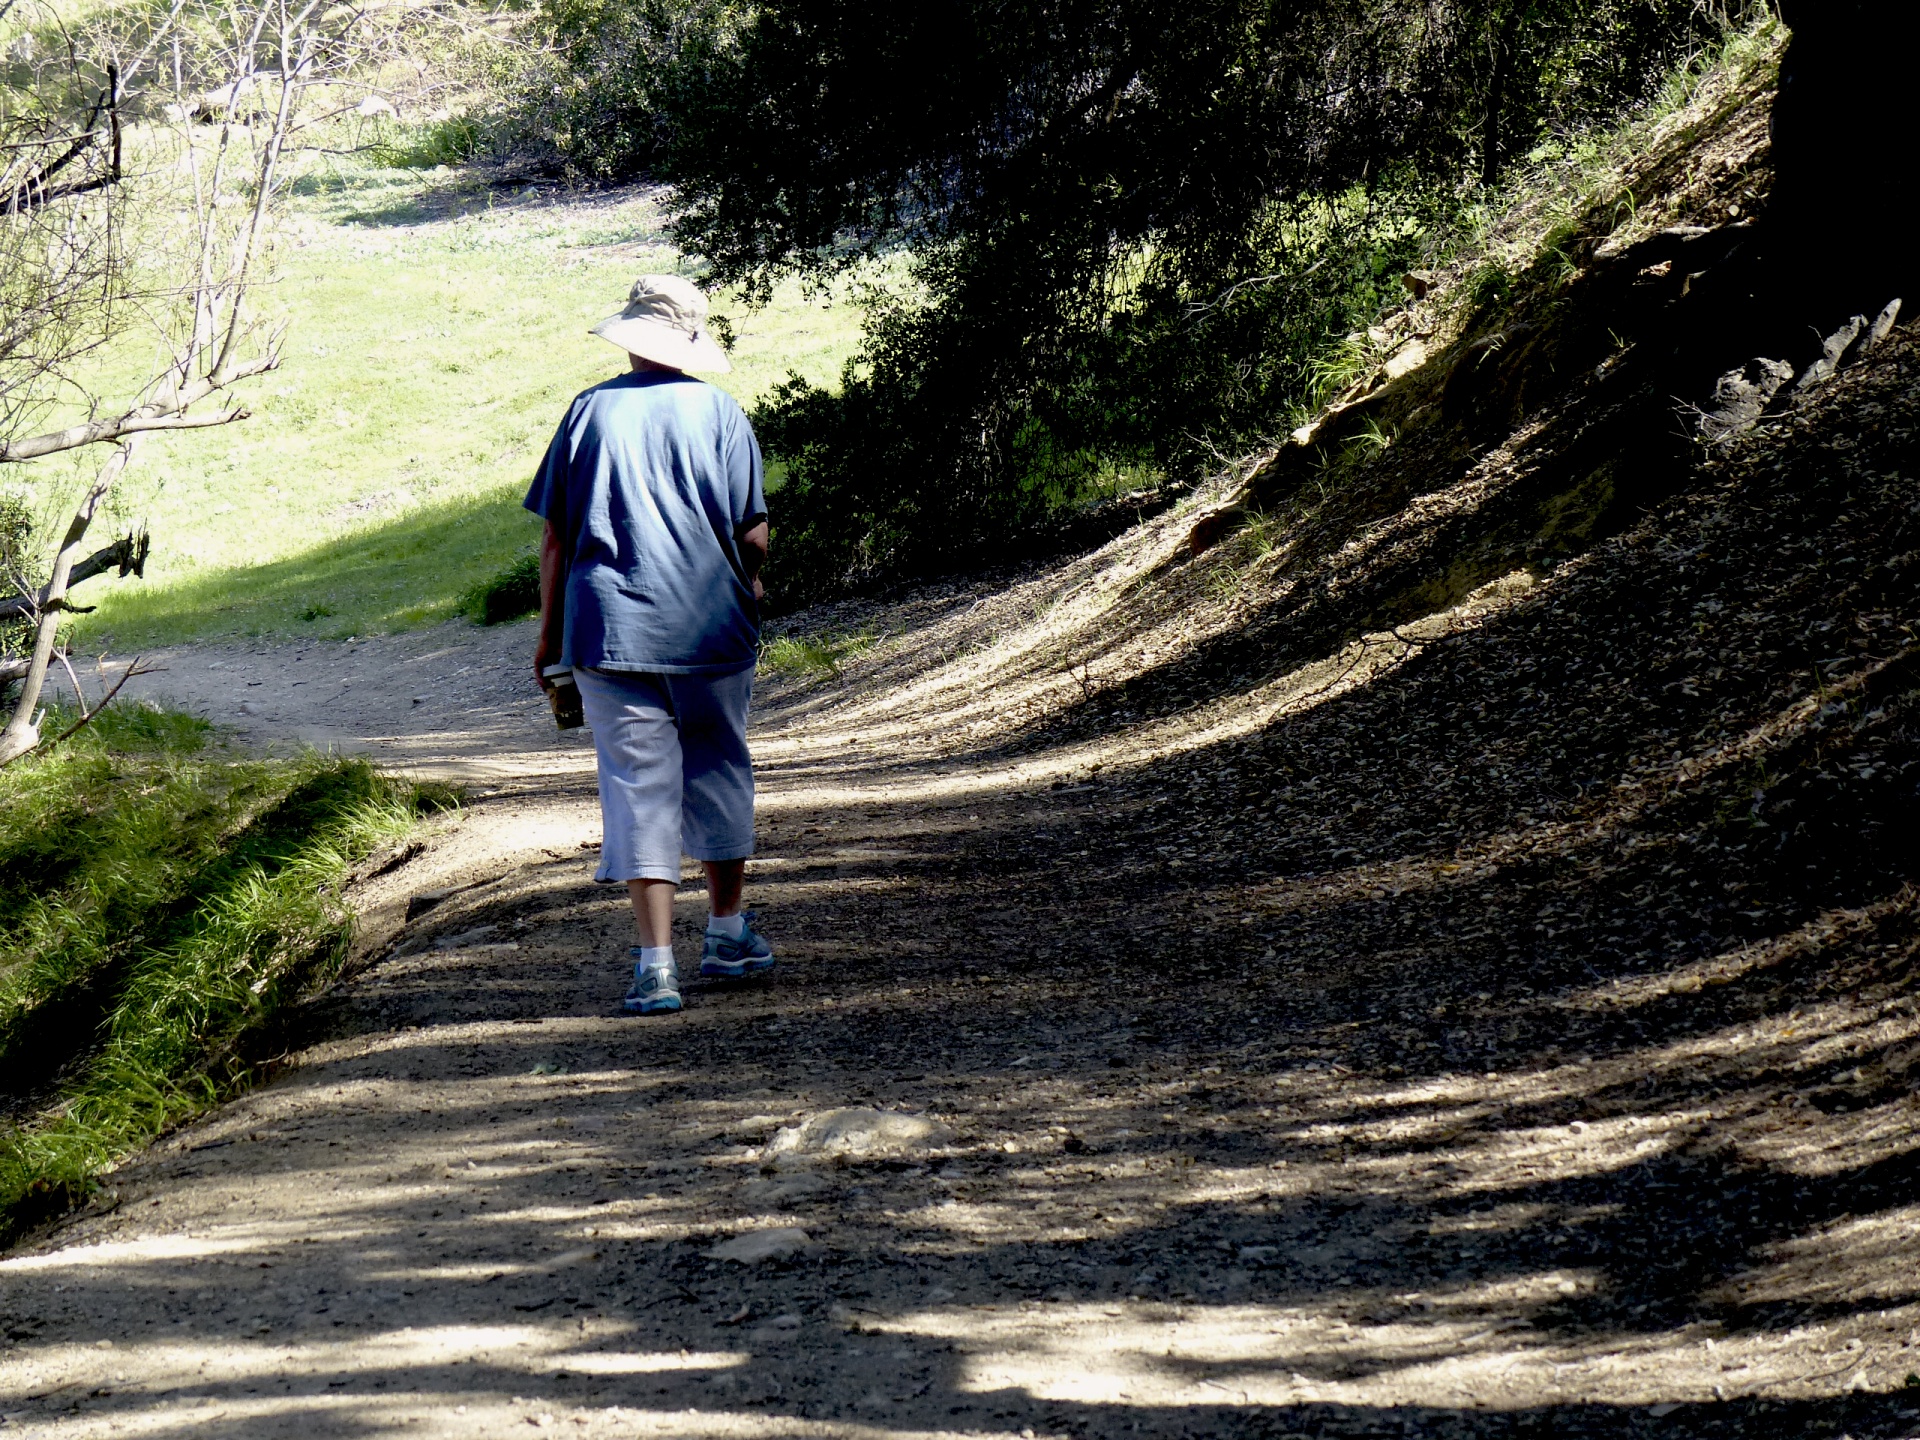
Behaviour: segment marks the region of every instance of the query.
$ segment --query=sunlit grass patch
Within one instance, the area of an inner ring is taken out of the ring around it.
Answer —
[[[785,678],[803,678],[837,675],[842,662],[871,648],[877,638],[871,631],[827,632],[782,635],[762,641],[758,669],[763,673]]]
[[[0,1097],[13,1122],[0,1131],[0,1237],[84,1194],[93,1176],[135,1145],[240,1085],[259,1058],[251,1046],[291,1004],[331,979],[346,955],[353,920],[339,893],[353,863],[409,830],[423,807],[446,801],[379,775],[364,761],[308,756],[293,760],[236,759],[218,746],[205,720],[132,706],[110,708],[71,741],[0,770]]]
[[[84,596],[98,611],[75,622],[82,645],[123,650],[229,634],[332,639],[430,625],[463,613],[463,600],[536,542],[539,522],[519,507],[530,477],[572,395],[626,370],[624,356],[586,331],[620,305],[638,273],[685,270],[650,187],[577,194],[550,187],[501,188],[457,167],[407,168],[438,153],[417,147],[387,166],[363,156],[307,157],[276,244],[278,277],[260,296],[271,317],[288,323],[282,368],[241,388],[250,419],[218,429],[151,438],[99,529],[148,524],[154,544],[145,579],[95,579]],[[736,332],[732,373],[709,378],[749,406],[791,370],[831,385],[859,337],[860,309],[808,298],[796,283],[777,288],[770,305],[753,312],[723,293],[714,303]],[[44,462],[30,467],[33,507],[44,527],[64,524],[63,500],[86,478],[79,468]],[[105,391],[137,387],[152,357],[146,338],[135,336],[99,361]],[[408,143],[446,140],[395,129]]]

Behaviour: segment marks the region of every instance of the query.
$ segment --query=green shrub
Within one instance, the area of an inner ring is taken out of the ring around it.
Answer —
[[[528,554],[521,557],[493,576],[470,589],[462,599],[460,611],[477,624],[494,625],[538,612],[540,605],[540,567],[537,555]]]
[[[675,240],[720,282],[762,297],[789,272],[827,278],[864,259],[904,251],[912,258],[911,299],[872,308],[864,350],[834,391],[793,381],[754,416],[786,477],[770,504],[776,540],[769,583],[788,606],[867,578],[975,564],[1012,530],[1093,497],[1099,475],[1142,467],[1182,482],[1290,427],[1343,358],[1328,349],[1405,297],[1398,283],[1517,156],[1649,101],[1671,68],[1752,5],[1643,0],[1431,8],[1410,0],[1340,0],[1313,6],[1248,3],[1180,11],[1141,3],[905,6],[866,0],[559,0],[542,11],[553,35],[525,89],[529,119],[576,168],[607,177],[644,171],[676,186]]]
[[[466,117],[455,117],[415,124],[388,121],[381,125],[378,137],[368,147],[369,157],[377,164],[395,168],[422,169],[463,164],[475,158],[486,146],[480,122]]]

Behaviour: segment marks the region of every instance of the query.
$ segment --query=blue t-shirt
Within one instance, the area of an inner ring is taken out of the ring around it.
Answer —
[[[523,504],[552,524],[569,566],[565,589],[565,634],[561,663],[586,668],[680,674],[732,674],[755,664],[759,612],[740,558],[737,534],[765,517],[762,457],[745,414],[726,392],[682,374],[644,370],[609,380],[578,395],[556,434]]]

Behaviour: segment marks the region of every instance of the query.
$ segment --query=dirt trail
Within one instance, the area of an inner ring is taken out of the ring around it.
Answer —
[[[1618,1082],[1631,1056],[1536,1061],[1491,1050],[1475,1065],[1395,1080],[1355,1060],[1349,1040],[1366,1010],[1317,1014],[1303,986],[1211,885],[1178,888],[1166,910],[1145,873],[1178,874],[1149,842],[1091,836],[1102,757],[973,760],[911,697],[966,686],[945,665],[969,630],[1029,603],[1017,589],[1004,596],[938,595],[882,618],[897,634],[884,685],[770,687],[760,704],[763,846],[750,885],[783,961],[775,982],[728,991],[693,982],[683,1016],[639,1022],[613,1013],[627,924],[617,897],[589,884],[596,828],[589,748],[554,736],[520,678],[526,628],[446,631],[345,645],[176,650],[147,690],[200,704],[257,743],[332,740],[468,784],[467,817],[361,900],[377,959],[318,1008],[311,1043],[275,1080],[130,1162],[97,1208],[0,1265],[4,1424],[46,1436],[505,1435],[524,1425],[581,1433],[728,1436],[1454,1434],[1820,1433],[1920,1415],[1883,1399],[1915,1361],[1908,1332],[1840,1304],[1790,1332],[1729,1327],[1714,1305],[1632,1290],[1565,1218],[1543,1225],[1543,1197],[1682,1153],[1711,1113],[1658,1106],[1591,1122],[1525,1113]],[[1781,1291],[1898,1236],[1870,1231],[1754,1255],[1744,1286]],[[930,1121],[846,1154],[775,1137],[808,1117],[851,1106]],[[1113,945],[1153,946],[1189,924],[1213,954],[1197,972],[1185,945],[1115,967]],[[741,1235],[767,1239],[767,1259],[716,1258],[716,1246]],[[681,948],[691,950],[704,904],[690,888],[680,905]],[[409,897],[460,887],[400,928]],[[1194,989],[1232,968],[1240,988]]]

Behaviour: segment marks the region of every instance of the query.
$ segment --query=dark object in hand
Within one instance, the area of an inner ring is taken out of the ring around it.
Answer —
[[[563,731],[581,728],[584,723],[583,707],[579,688],[570,675],[555,678],[555,682],[547,687],[547,695],[557,727]]]

